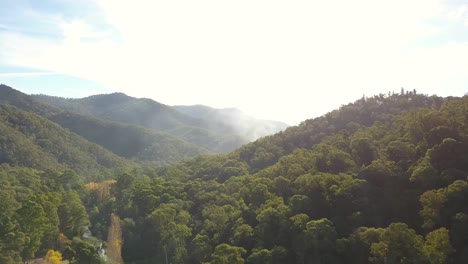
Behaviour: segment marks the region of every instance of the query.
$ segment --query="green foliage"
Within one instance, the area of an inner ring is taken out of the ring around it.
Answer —
[[[442,228],[435,230],[426,235],[424,249],[427,258],[431,264],[440,264],[447,263],[448,257],[453,251],[453,249],[450,243],[449,233],[446,228]]]
[[[202,263],[208,261],[212,251],[213,251],[209,237],[207,235],[203,235],[197,234],[192,241],[193,249],[192,254],[191,254],[194,261],[194,262],[198,263]]]
[[[420,196],[420,200],[422,207],[420,214],[423,218],[424,222],[423,227],[430,230],[437,226],[441,224],[441,215],[440,217],[441,210],[446,202],[447,202],[447,198],[445,194],[442,190],[439,191],[435,190],[431,190],[426,192]]]
[[[62,202],[59,206],[57,212],[61,221],[59,226],[62,233],[71,238],[74,237],[81,237],[85,233],[86,229],[85,229],[89,224],[88,216],[86,211],[77,193],[73,191],[62,193]]]
[[[70,254],[74,257],[71,257],[72,261],[70,262],[75,263],[101,264],[105,263],[103,259],[100,256],[96,247],[79,238],[75,238],[73,241],[73,247],[66,252],[69,256]]]
[[[366,98],[273,136],[263,138],[227,155],[200,156],[167,166],[149,167],[115,174],[114,181],[83,185],[78,176],[70,172],[42,172],[5,166],[0,171],[0,221],[0,246],[2,263],[14,263],[22,260],[21,254],[34,250],[28,226],[37,226],[42,241],[35,253],[44,255],[46,248],[40,248],[58,232],[65,232],[66,236],[80,236],[89,216],[90,228],[95,236],[103,238],[107,230],[109,216],[113,213],[120,215],[123,240],[122,253],[125,263],[387,263],[465,263],[468,259],[468,175],[466,146],[468,137],[468,98],[439,98],[410,93],[401,95],[378,96]],[[62,254],[71,261],[99,261],[95,243],[73,237]],[[28,212],[24,207],[35,213],[39,222],[29,222],[19,216]],[[93,186],[104,186],[100,200],[91,190]]]
[[[370,263],[422,263],[426,262],[424,251],[424,239],[413,230],[408,228],[407,224],[401,223],[392,223],[389,227],[384,229],[380,236],[380,242],[372,243],[371,248],[371,252]]]
[[[467,131],[465,123],[459,122],[452,126],[444,117],[446,111],[465,121],[459,102],[468,103],[466,99],[447,99],[441,111],[439,99],[407,95],[361,101],[321,118],[306,122],[285,132],[255,142],[227,155],[198,157],[173,165],[161,167],[151,172],[137,171],[117,177],[118,183],[114,190],[116,210],[130,219],[132,224],[123,228],[124,235],[123,256],[126,261],[141,263],[165,263],[166,255],[168,261],[190,263],[317,263],[459,263],[467,257],[462,253],[467,247],[468,205],[467,182],[462,176],[468,172],[464,166],[465,153],[463,149]],[[297,141],[299,128],[304,129],[303,141]],[[177,225],[186,227],[190,232],[178,232]],[[354,125],[345,125],[347,119],[354,121]],[[364,112],[374,108],[372,116]],[[177,245],[182,245],[185,250],[176,250]],[[350,108],[357,112],[349,117]],[[452,150],[459,156],[448,155]],[[416,106],[429,109],[414,110]],[[296,144],[307,147],[300,150]],[[449,135],[451,139],[441,138]]]
[[[76,191],[83,191],[82,186],[72,172],[57,173],[52,171],[43,172],[28,168],[13,167],[3,164],[0,168],[0,221],[0,263],[18,263],[32,259],[39,256],[44,256],[49,249],[60,247],[57,242],[60,236],[59,232],[65,232],[70,238],[74,236],[81,237],[83,233],[82,229],[89,225],[87,213]],[[76,257],[76,253],[71,253],[67,255],[71,259]],[[70,246],[75,247],[75,242]]]
[[[91,143],[48,120],[34,114],[23,111],[11,106],[4,105],[0,105],[0,163],[7,163],[12,165],[30,167],[43,170],[59,170],[72,169],[89,178],[96,177],[113,168],[122,168],[132,163],[120,158],[99,146]]]
[[[305,237],[305,246],[306,250],[305,257],[308,263],[334,263],[336,262],[334,254],[336,240],[338,236],[335,230],[331,221],[325,218],[318,220],[313,220],[307,223],[304,231]]]
[[[23,202],[23,206],[16,211],[18,224],[20,227],[21,232],[25,234],[28,239],[26,244],[21,253],[22,259],[26,260],[29,259],[34,258],[35,254],[38,250],[47,224],[47,219],[42,206],[32,200],[28,200]]]
[[[247,263],[250,264],[271,264],[273,261],[273,257],[271,251],[270,251],[266,249],[261,249],[263,250],[255,251],[247,258]]]
[[[244,259],[243,259],[242,255],[246,254],[246,250],[240,247],[237,247],[226,244],[221,244],[216,247],[214,252],[211,256],[211,260],[210,263],[213,264],[241,264],[245,263]]]

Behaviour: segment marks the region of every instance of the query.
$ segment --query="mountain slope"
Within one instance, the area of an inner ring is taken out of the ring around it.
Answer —
[[[262,135],[271,132],[276,132],[285,127],[284,125],[275,123],[260,122],[252,118],[248,118],[244,115],[236,115],[227,111],[213,111],[210,115],[206,114],[200,115],[186,107],[170,107],[149,99],[142,99],[130,97],[121,93],[97,95],[79,99],[68,99],[35,94],[35,98],[42,101],[63,109],[89,115],[108,120],[141,126],[152,129],[156,129],[181,138],[186,141],[213,152],[229,152],[252,140],[259,135],[252,129],[258,125]],[[240,121],[239,117],[242,117],[245,127],[241,128],[239,124],[235,125],[235,120]]]
[[[126,167],[132,165],[132,163],[118,156],[95,144],[89,142],[79,136],[40,116],[20,110],[16,107],[0,104],[0,163],[7,163],[11,165],[29,167],[44,170],[50,169],[57,170],[71,169],[76,171],[80,174],[89,178],[94,178],[106,170]]]
[[[122,157],[144,163],[148,162],[165,163],[177,161],[187,157],[191,157],[200,154],[207,153],[207,151],[170,135],[153,130],[141,127],[123,124],[104,120],[91,116],[83,115],[68,111],[65,111],[37,100],[12,88],[5,85],[0,85],[0,103],[7,103],[26,111],[40,115],[74,132],[90,141],[102,146]]]
[[[363,98],[317,118],[306,120],[297,126],[291,127],[275,135],[262,138],[255,142],[243,146],[231,154],[233,156],[247,162],[252,170],[259,170],[275,163],[280,157],[290,153],[298,148],[304,148],[309,149],[327,136],[335,134],[343,130],[356,130],[362,127],[369,126],[376,122],[381,122],[388,123],[392,117],[415,109],[424,108],[428,108],[437,110],[446,102],[452,100],[452,97],[445,98],[434,96],[428,96],[412,92],[408,92],[404,94],[392,94],[386,95],[382,94],[367,98]]]
[[[126,193],[125,197],[115,200],[121,206],[117,213],[133,224],[123,231],[126,242],[122,249],[124,260],[130,262],[164,262],[164,252],[168,251],[169,261],[184,263],[213,263],[230,258],[239,262],[258,263],[433,263],[436,257],[438,263],[467,263],[468,242],[468,98],[445,98],[408,93],[408,94],[364,98],[321,117],[307,121],[286,131],[250,144],[231,154],[196,158],[158,169],[154,182],[139,180],[138,173],[120,176],[116,193]],[[170,226],[179,232],[169,241],[155,241],[151,238],[167,236]],[[149,201],[158,201],[153,206],[147,207]],[[250,151],[253,156],[240,156]]]
[[[190,143],[181,140],[175,137],[150,129],[103,120],[98,119],[90,116],[78,115],[72,112],[62,112],[57,114],[49,116],[49,119],[69,129],[82,136],[91,142],[95,142],[110,150],[120,156],[141,163],[157,163],[161,164],[174,162],[201,154],[209,153]]]
[[[419,109],[432,109],[437,111],[445,104],[454,100],[459,100],[459,98],[430,96],[408,92],[405,94],[390,94],[387,96],[382,94],[368,98],[363,98],[317,118],[307,120],[296,126],[290,127],[285,130],[273,135],[261,138],[251,143],[244,145],[238,149],[226,155],[216,156],[216,163],[236,164],[236,167],[246,169],[251,173],[255,173],[269,167],[277,162],[282,158],[300,149],[310,149],[328,137],[341,133],[351,133],[363,128],[371,126],[376,122],[386,124],[392,122],[392,119],[402,114]],[[205,166],[195,162],[196,167],[194,169],[196,177],[203,175],[209,176],[203,172]],[[221,177],[224,181],[229,175],[218,171],[214,174],[221,173]],[[225,169],[225,165],[218,165],[220,170]],[[211,158],[207,156],[207,162],[210,163]],[[243,175],[234,173],[233,175]],[[212,173],[209,177],[213,177]]]
[[[60,108],[98,117],[115,121],[134,124],[142,126],[146,126],[164,131],[169,130],[182,125],[196,126],[201,128],[205,125],[203,120],[198,120],[185,115],[178,112],[165,105],[149,99],[140,99],[131,97],[121,93],[113,93],[109,94],[96,95],[78,99],[68,99],[57,97],[42,95],[34,95],[35,98]]]

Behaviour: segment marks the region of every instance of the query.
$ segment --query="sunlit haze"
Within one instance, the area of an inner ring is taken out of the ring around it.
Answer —
[[[0,82],[27,93],[40,93],[68,97],[81,97],[99,93],[122,92],[134,97],[147,97],[168,105],[202,104],[218,108],[235,107],[256,117],[282,121],[292,124],[317,116],[362,97],[390,91],[400,92],[401,87],[422,93],[461,96],[468,90],[468,3],[464,0],[403,0],[381,1],[377,0],[335,1],[243,1],[204,0],[196,1],[137,1],[1,0],[0,19]]]

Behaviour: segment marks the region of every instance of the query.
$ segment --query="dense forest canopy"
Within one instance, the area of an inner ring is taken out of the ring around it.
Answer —
[[[79,173],[86,179],[100,178],[104,175],[110,176],[109,171],[130,166],[132,162],[116,155],[100,146],[90,142],[49,120],[32,113],[26,112],[12,106],[0,104],[0,163],[5,163],[16,166],[21,166],[44,170],[59,170],[71,169]]]
[[[59,256],[76,263],[103,263],[102,247],[109,263],[386,263],[468,263],[468,98],[429,96],[405,91],[363,98],[322,116],[243,146],[229,154],[196,156],[174,164],[157,166],[124,164],[128,168],[106,173],[101,177],[85,178],[78,166],[72,167],[63,162],[46,169],[30,164],[11,161],[21,159],[22,151],[10,152],[7,138],[1,138],[2,153],[13,153],[0,168],[0,241],[1,263],[17,263],[39,256]],[[41,134],[11,121],[11,116],[21,114],[36,122],[48,124],[49,120],[8,106],[2,106],[1,126],[5,133],[22,134],[18,141],[38,142],[37,152],[48,145],[39,143],[37,135],[47,135],[47,129]],[[40,158],[54,160],[54,156],[37,154]]]

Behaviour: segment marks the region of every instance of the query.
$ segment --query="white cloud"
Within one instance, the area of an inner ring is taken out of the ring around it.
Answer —
[[[425,40],[440,34],[444,27],[429,23],[436,18],[441,19],[448,8],[436,0],[390,1],[365,0],[347,1],[303,1],[255,0],[224,1],[214,0],[190,1],[119,1],[103,0],[98,3],[109,24],[120,34],[120,38],[111,37],[109,31],[98,30],[90,20],[61,20],[59,24],[64,37],[60,39],[43,39],[11,33],[0,33],[0,56],[9,63],[62,73],[97,81],[109,87],[135,96],[150,97],[167,104],[189,104],[200,103],[218,107],[234,106],[261,117],[296,122],[315,116],[362,96],[398,89],[402,86],[428,93],[444,93],[448,82],[455,92],[461,94],[462,86],[467,84],[467,71],[462,59],[467,58],[468,48],[464,43],[443,43],[429,48]],[[466,9],[453,13],[451,17],[462,17],[467,13]]]

